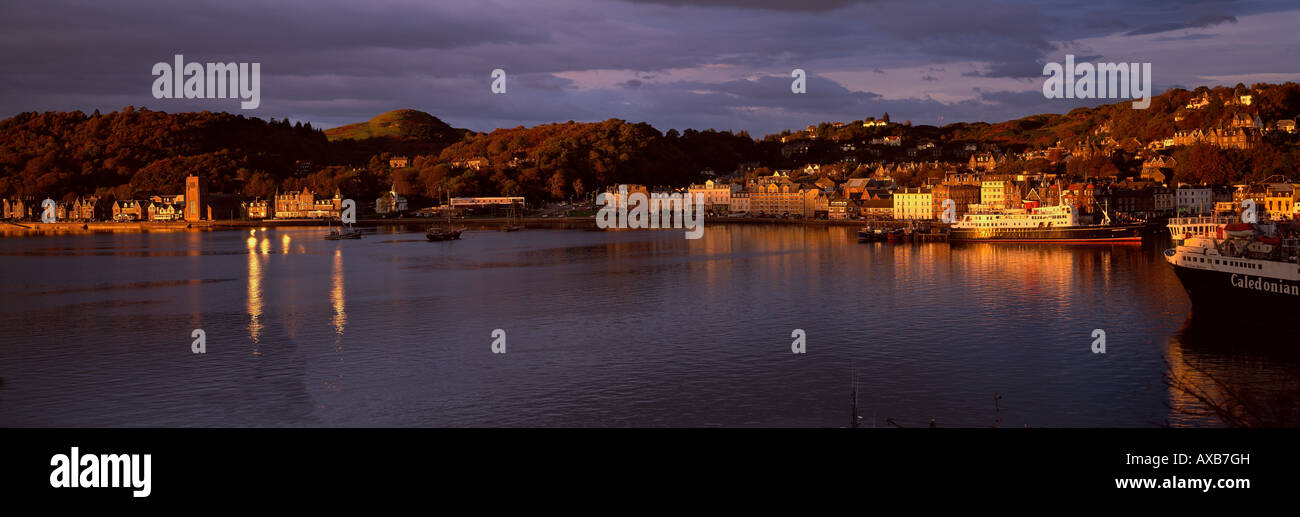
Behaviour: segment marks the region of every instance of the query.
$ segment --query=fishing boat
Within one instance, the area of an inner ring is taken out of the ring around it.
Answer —
[[[466,228],[452,228],[451,213],[449,210],[447,213],[447,228],[435,227],[431,227],[426,230],[426,238],[430,241],[438,241],[459,240]]]
[[[885,233],[881,229],[877,229],[867,226],[860,229],[857,234],[859,242],[879,242],[885,240]]]
[[[514,209],[512,207],[507,217],[506,223],[499,230],[503,232],[513,232],[522,230],[523,228],[521,221],[519,221]]]
[[[431,227],[433,228],[425,231],[424,236],[430,240],[430,242],[439,242],[439,240],[460,240],[460,233],[465,229],[445,230],[441,229],[441,227]]]
[[[361,231],[353,227],[349,223],[337,228],[331,227],[325,236],[325,240],[361,239],[363,235]]]

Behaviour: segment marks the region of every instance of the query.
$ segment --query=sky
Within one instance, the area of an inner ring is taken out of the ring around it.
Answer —
[[[998,122],[1038,113],[1057,113],[1116,100],[1047,99],[1042,92],[1044,62],[1062,62],[1068,53],[1078,61],[1151,63],[1154,89],[1300,80],[1300,3],[1293,0],[1122,1],[1004,0],[591,0],[355,1],[317,0],[184,2],[141,0],[94,2],[6,0],[0,7],[0,118],[28,111],[114,111],[128,105],[171,112],[208,110],[308,122],[321,129],[364,120],[391,109],[408,108],[429,112],[454,126],[480,131],[553,122],[619,119],[653,124],[656,128],[746,130],[756,137],[824,121],[852,121],[889,112],[892,120],[926,124],[978,121]],[[188,62],[257,62],[261,68],[261,104],[245,111],[236,99],[155,99],[153,64],[172,61],[177,53]],[[807,73],[806,94],[791,93],[792,69]],[[492,93],[493,69],[506,71],[505,93]]]

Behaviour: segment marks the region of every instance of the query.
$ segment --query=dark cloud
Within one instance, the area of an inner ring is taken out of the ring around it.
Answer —
[[[781,0],[626,0],[631,3],[656,4],[677,7],[719,7],[743,9],[756,9],[782,11],[803,11],[818,12],[829,11],[842,8],[850,5],[869,2],[875,0],[803,0],[799,1]]]
[[[1152,39],[1154,41],[1181,41],[1204,40],[1217,38],[1221,36],[1220,34],[1187,34],[1180,36],[1163,36]]]
[[[1074,40],[1215,26],[1260,12],[1297,9],[1294,0],[1194,1],[1156,0],[1138,3],[1108,0],[1080,4],[1075,0],[842,0],[786,1],[586,0],[454,2],[324,0],[171,2],[148,0],[96,3],[55,0],[0,3],[0,117],[24,111],[119,109],[127,104],[171,111],[211,109],[262,117],[306,120],[321,128],[359,121],[391,108],[419,108],[458,126],[479,130],[556,121],[619,118],[650,121],[658,127],[737,128],[760,134],[823,120],[850,120],[881,112],[918,121],[1001,120],[1037,111],[1063,111],[1073,107],[1047,101],[1039,94],[982,92],[965,101],[942,103],[915,92],[910,99],[888,99],[876,87],[842,85],[826,77],[845,72],[866,73],[872,83],[908,83],[918,91],[947,87],[938,74],[952,66],[970,81],[1013,78],[1022,83],[1041,77],[1042,65]],[[152,63],[169,60],[180,53],[189,61],[262,62],[262,107],[242,112],[234,100],[157,100],[150,95]],[[808,94],[790,94],[791,68],[808,70]],[[490,72],[499,67],[508,73],[508,94],[492,95]],[[1094,56],[1098,52],[1080,48],[1073,54]],[[1260,63],[1277,69],[1294,63]]]
[[[1205,28],[1225,23],[1237,23],[1237,18],[1231,15],[1216,13],[1206,13],[1190,20],[1176,21],[1169,21],[1143,26],[1128,32],[1127,35],[1139,35],[1152,34],[1184,29],[1197,28]]]

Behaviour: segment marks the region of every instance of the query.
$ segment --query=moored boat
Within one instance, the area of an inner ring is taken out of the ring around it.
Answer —
[[[1300,240],[1294,227],[1269,224],[1231,223],[1201,226],[1199,231],[1185,233],[1174,248],[1165,250],[1164,255],[1187,292],[1195,310],[1228,313],[1243,311],[1251,314],[1272,313],[1294,316],[1300,309],[1300,261],[1298,255]]]
[[[444,229],[435,227],[433,228],[429,228],[426,232],[426,238],[430,241],[436,241],[459,240],[464,229]]]
[[[953,224],[949,237],[952,242],[975,241],[1036,243],[1141,243],[1145,224],[1113,224],[1107,217],[1105,222],[1098,224],[1081,224],[1077,208],[1067,205],[1022,209],[1008,209],[964,215],[961,220]]]

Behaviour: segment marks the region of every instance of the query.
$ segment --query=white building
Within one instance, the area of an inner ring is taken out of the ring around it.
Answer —
[[[408,211],[408,203],[407,198],[396,193],[394,189],[390,188],[390,191],[384,194],[375,201],[375,213],[380,214],[399,213]]]
[[[903,220],[932,220],[934,216],[932,191],[928,188],[920,188],[914,189],[906,188],[893,194],[894,219]]]
[[[1213,210],[1214,204],[1214,191],[1211,187],[1205,186],[1196,186],[1182,185],[1177,188],[1175,201],[1177,210],[1186,214],[1208,214]]]

